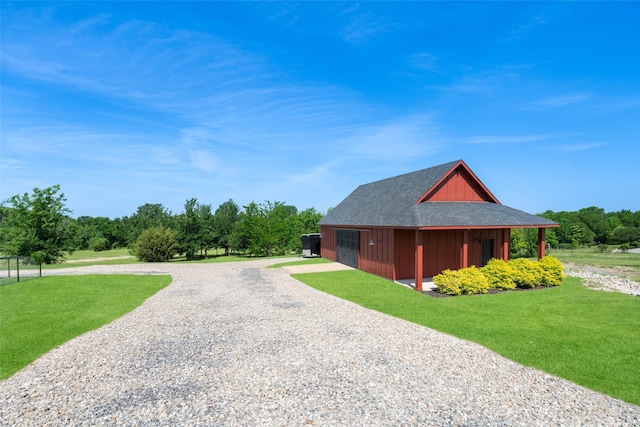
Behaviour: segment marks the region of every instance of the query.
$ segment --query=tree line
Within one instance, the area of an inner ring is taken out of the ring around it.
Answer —
[[[317,222],[324,216],[313,207],[300,211],[294,206],[279,202],[251,203],[241,208],[231,199],[221,204],[214,210],[210,204],[201,203],[195,198],[186,199],[183,212],[174,214],[162,205],[149,203],[139,206],[133,215],[117,218],[80,216],[75,220],[66,206],[66,199],[58,184],[45,189],[35,188],[31,194],[15,195],[0,205],[0,253],[7,255],[40,257],[44,263],[54,263],[64,260],[64,253],[87,249],[99,251],[117,248],[128,248],[138,254],[149,250],[148,245],[162,245],[173,254],[184,254],[188,260],[207,256],[210,251],[220,249],[227,255],[237,253],[260,256],[282,255],[301,251],[301,235],[320,231]],[[151,241],[144,233],[154,236]]]
[[[603,251],[614,249],[626,250],[640,247],[640,211],[621,210],[614,212],[605,212],[604,209],[592,206],[575,211],[564,211],[556,212],[548,210],[538,215],[559,224],[559,228],[550,228],[546,230],[546,243],[553,248],[564,249],[570,249],[588,246],[596,246]],[[537,229],[517,229],[511,231],[511,248],[512,256],[533,256],[537,249]]]
[[[241,208],[231,199],[221,204],[214,210],[210,204],[201,203],[195,198],[186,199],[183,212],[174,214],[162,205],[149,203],[139,206],[132,215],[116,218],[82,216],[74,219],[66,205],[66,199],[59,185],[43,189],[35,188],[31,194],[15,195],[0,205],[0,252],[5,255],[31,256],[45,263],[55,263],[64,259],[64,253],[88,249],[99,251],[117,248],[128,248],[144,260],[161,260],[181,253],[189,259],[207,256],[211,250],[224,250],[225,255],[236,253],[260,256],[282,255],[301,252],[301,234],[319,232],[318,221],[324,216],[313,207],[299,212],[296,207],[280,202],[249,203]],[[548,210],[538,215],[558,223],[560,227],[547,229],[546,241],[552,248],[572,248],[597,245],[600,249],[619,248],[623,250],[640,247],[640,211],[622,210],[614,213],[594,206],[572,212]],[[527,257],[535,255],[537,248],[537,229],[512,229],[511,234],[511,257]]]

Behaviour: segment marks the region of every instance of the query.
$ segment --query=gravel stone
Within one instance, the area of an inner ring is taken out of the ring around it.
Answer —
[[[0,384],[0,425],[61,425],[158,426],[163,425],[224,426],[229,425],[264,426],[408,426],[423,425],[446,426],[625,426],[640,425],[640,408],[503,358],[482,346],[364,308],[310,288],[292,278],[284,269],[265,269],[274,259],[245,262],[190,265],[152,264],[86,267],[66,270],[63,274],[113,273],[171,273],[173,282],[130,313],[101,328],[82,335],[54,349]]]
[[[603,270],[594,269],[582,266],[565,266],[565,276],[581,278],[584,285],[593,289],[612,292],[617,292],[640,296],[640,282],[621,277],[617,274]]]

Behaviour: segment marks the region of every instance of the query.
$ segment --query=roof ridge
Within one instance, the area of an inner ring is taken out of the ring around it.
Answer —
[[[374,184],[376,184],[387,181],[411,175],[414,175],[422,173],[426,171],[448,166],[450,168],[447,171],[454,165],[463,160],[459,159],[457,160],[448,162],[433,166],[414,171],[404,173],[389,177],[370,182],[369,183],[361,184],[357,187],[368,186]]]

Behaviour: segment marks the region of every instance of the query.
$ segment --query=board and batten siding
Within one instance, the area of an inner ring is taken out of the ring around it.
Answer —
[[[391,280],[395,280],[393,267],[394,255],[394,230],[391,228],[372,228],[371,231],[360,231],[360,269],[368,272]]]
[[[468,171],[460,167],[453,173],[432,189],[428,193],[422,201],[428,201],[432,202],[443,201],[457,201],[480,202],[484,201],[489,202],[495,201],[492,197],[478,181],[472,177]]]
[[[334,261],[336,261],[336,253],[337,239],[336,230],[323,224],[320,228],[321,236],[320,242],[321,244],[321,257]]]

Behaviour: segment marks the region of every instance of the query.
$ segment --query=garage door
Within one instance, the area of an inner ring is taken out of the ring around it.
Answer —
[[[336,260],[341,263],[358,269],[359,236],[359,232],[355,230],[337,230],[337,235]]]

